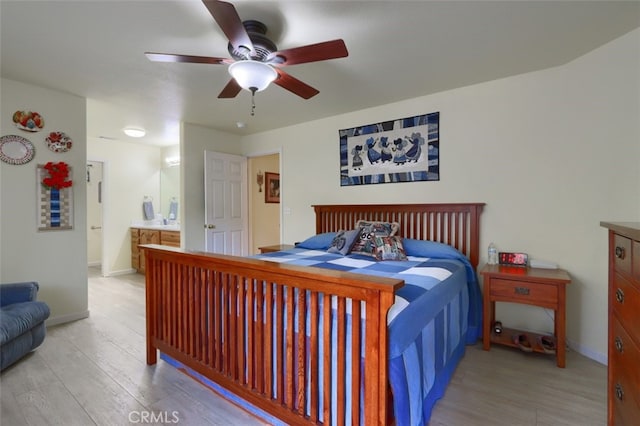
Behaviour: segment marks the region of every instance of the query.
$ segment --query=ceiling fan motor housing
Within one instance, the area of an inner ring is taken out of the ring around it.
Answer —
[[[228,52],[236,61],[250,59],[264,62],[270,54],[278,50],[276,45],[265,35],[267,31],[266,25],[259,21],[253,20],[242,21],[254,48],[254,53],[248,52],[242,46],[234,47],[230,42],[228,45]]]

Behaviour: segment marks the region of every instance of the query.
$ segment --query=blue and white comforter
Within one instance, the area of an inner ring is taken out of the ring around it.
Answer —
[[[388,313],[389,341],[389,378],[394,397],[394,414],[398,425],[422,425],[428,423],[434,403],[442,397],[457,365],[464,353],[465,345],[475,343],[481,335],[482,327],[481,321],[482,299],[475,272],[467,258],[452,247],[438,243],[405,239],[403,241],[408,257],[407,261],[377,261],[370,257],[359,255],[344,256],[327,252],[322,244],[302,243],[293,249],[254,256],[260,259],[301,266],[311,266],[356,273],[402,279],[406,284],[396,292],[394,304]]]

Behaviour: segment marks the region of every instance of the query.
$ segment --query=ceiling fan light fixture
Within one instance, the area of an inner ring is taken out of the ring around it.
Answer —
[[[236,61],[230,65],[228,70],[230,74],[235,80],[239,86],[246,90],[253,92],[258,92],[267,88],[271,82],[275,80],[278,74],[272,66],[262,62],[251,60]]]

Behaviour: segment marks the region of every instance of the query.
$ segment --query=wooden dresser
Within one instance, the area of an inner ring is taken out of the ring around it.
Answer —
[[[144,252],[137,246],[144,244],[160,244],[169,246],[180,247],[180,231],[139,228],[133,227],[130,228],[131,240],[131,260],[132,268],[141,273],[145,273],[145,263]]]
[[[608,304],[609,327],[608,332],[608,425],[632,425],[637,423],[640,418],[640,222],[624,223],[601,222],[601,226],[609,229],[609,249],[608,260],[609,270],[608,287],[609,291]]]

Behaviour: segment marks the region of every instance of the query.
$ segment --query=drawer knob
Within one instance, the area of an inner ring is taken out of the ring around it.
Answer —
[[[624,347],[622,339],[618,336],[616,336],[614,343],[616,349],[619,353],[623,353]]]
[[[623,386],[618,383],[616,383],[615,388],[615,394],[617,399],[621,401],[623,400],[624,396],[624,392],[622,387]]]
[[[616,258],[620,259],[624,259],[625,257],[625,250],[624,248],[620,246],[616,246],[615,250],[615,254]]]
[[[624,301],[624,292],[622,289],[618,288],[616,291],[616,299],[619,303],[623,303]]]
[[[514,290],[516,294],[523,295],[529,295],[530,293],[530,289],[526,287],[515,287]]]

